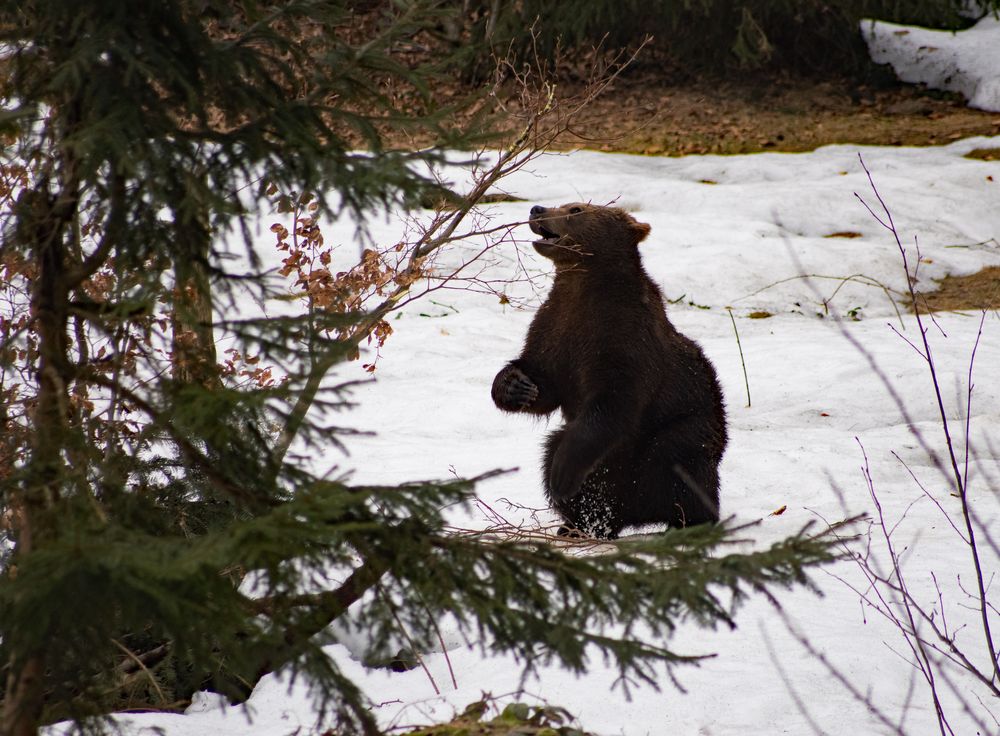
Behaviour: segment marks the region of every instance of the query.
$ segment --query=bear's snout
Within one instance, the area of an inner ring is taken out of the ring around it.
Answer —
[[[549,223],[553,210],[537,205],[531,207],[529,219],[529,228],[535,233],[539,235],[545,240],[550,241],[554,241],[559,238],[559,234],[542,223]]]

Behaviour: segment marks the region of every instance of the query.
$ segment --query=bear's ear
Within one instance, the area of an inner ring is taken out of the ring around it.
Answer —
[[[649,224],[633,221],[632,226],[636,239],[636,243],[642,242],[649,234],[651,230],[651,228]]]

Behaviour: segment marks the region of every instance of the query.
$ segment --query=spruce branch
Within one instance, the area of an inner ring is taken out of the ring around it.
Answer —
[[[293,617],[291,622],[285,627],[281,645],[262,654],[256,668],[255,681],[265,675],[280,669],[300,656],[305,643],[343,615],[351,605],[358,601],[370,590],[374,589],[391,566],[384,560],[371,555],[351,573],[336,589],[308,595],[251,602],[251,607],[259,613],[275,616],[277,609],[307,608],[305,612]]]
[[[277,502],[254,494],[251,490],[236,483],[226,474],[219,470],[215,462],[198,448],[174,423],[168,416],[168,412],[154,405],[129,388],[100,374],[94,374],[89,378],[93,384],[112,390],[126,399],[144,412],[156,426],[165,430],[181,451],[186,459],[209,479],[216,488],[229,497],[246,503],[252,507],[276,505]]]
[[[119,242],[126,223],[127,211],[125,178],[118,172],[112,172],[109,183],[109,211],[101,239],[92,252],[86,255],[80,264],[68,270],[65,279],[68,288],[73,289],[91,276],[100,268],[105,265],[112,250]]]

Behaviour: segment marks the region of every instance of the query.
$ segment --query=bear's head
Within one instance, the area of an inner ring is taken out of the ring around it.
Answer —
[[[550,208],[535,206],[530,209],[529,228],[542,238],[533,242],[536,251],[560,265],[568,266],[580,263],[589,258],[620,258],[636,252],[636,246],[650,233],[650,225],[637,221],[623,209],[580,203],[570,203],[559,207]]]

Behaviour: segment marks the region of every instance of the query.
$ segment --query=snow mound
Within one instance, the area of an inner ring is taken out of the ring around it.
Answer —
[[[927,29],[872,20],[861,21],[861,32],[867,43],[871,57],[877,63],[890,64],[899,78],[904,82],[926,84],[931,88],[960,92],[967,98],[971,107],[1000,112],[1000,18],[986,17],[969,29],[957,32]]]

